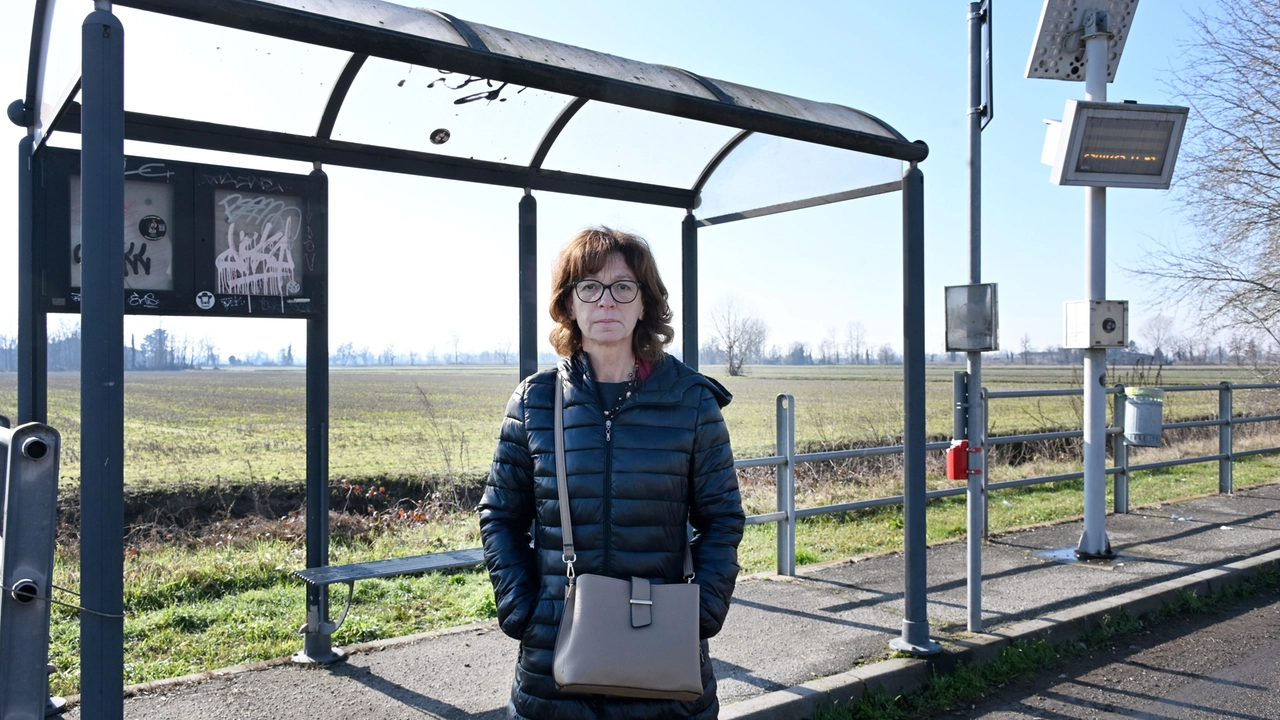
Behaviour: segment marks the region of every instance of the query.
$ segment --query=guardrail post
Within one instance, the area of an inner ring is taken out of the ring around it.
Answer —
[[[1113,500],[1114,512],[1118,514],[1127,514],[1129,510],[1129,496],[1128,445],[1125,439],[1125,431],[1126,398],[1123,384],[1116,384],[1119,393],[1113,399],[1113,420],[1119,431],[1112,437],[1113,467],[1118,470],[1113,475]]]
[[[1223,424],[1219,424],[1219,454],[1226,456],[1219,459],[1219,494],[1233,494],[1233,463],[1232,459],[1233,447],[1232,425],[1233,419],[1233,390],[1232,383],[1224,380],[1219,391],[1219,421]]]
[[[795,466],[794,397],[789,394],[781,394],[777,396],[776,454],[784,458],[784,464],[777,466],[776,477],[777,511],[786,513],[786,517],[777,522],[777,574],[794,577],[796,564],[795,557]]]
[[[982,468],[984,471],[981,476],[982,494],[982,507],[983,541],[989,540],[989,506],[990,498],[988,487],[990,480],[988,471],[989,465],[988,460],[985,454],[989,452],[987,442],[989,431],[989,390],[984,386],[981,390],[981,409],[982,415],[981,419],[982,435],[981,442],[984,449],[984,455]]]
[[[55,709],[66,705],[60,701],[51,701],[48,696],[48,648],[56,527],[56,512],[60,438],[56,430],[38,423],[28,423],[13,429],[0,429],[0,487],[6,499],[3,515],[3,554],[0,558],[0,582],[5,587],[0,596],[0,718],[45,718],[46,708]]]

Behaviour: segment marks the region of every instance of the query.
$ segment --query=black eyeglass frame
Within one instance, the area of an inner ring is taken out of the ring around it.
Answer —
[[[591,303],[598,302],[607,290],[614,301],[620,304],[628,304],[640,297],[644,284],[638,280],[626,279],[618,280],[612,283],[606,284],[602,283],[598,280],[588,279],[584,279],[570,283],[576,297],[581,301],[585,303]],[[613,293],[612,288],[616,285],[625,283],[636,285],[636,295],[629,300],[621,300]],[[581,293],[580,285],[584,283],[596,283],[601,285],[601,291],[597,296],[591,299],[584,298]]]

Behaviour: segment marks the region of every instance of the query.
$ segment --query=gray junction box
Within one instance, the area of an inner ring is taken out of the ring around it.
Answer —
[[[1079,349],[1106,348],[1126,348],[1128,344],[1128,301],[1095,300],[1064,302],[1064,347]]]

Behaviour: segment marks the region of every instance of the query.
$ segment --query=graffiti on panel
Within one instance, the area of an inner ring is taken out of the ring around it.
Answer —
[[[149,291],[173,291],[173,242],[169,224],[174,214],[174,186],[169,184],[126,180],[124,184],[124,218],[123,271],[126,289]],[[80,288],[83,255],[80,176],[72,176],[70,190],[71,286]],[[156,162],[125,173],[147,177],[166,177],[173,174]]]
[[[303,227],[304,201],[298,197],[219,189],[215,191],[215,217],[217,293],[222,294],[284,297],[298,294],[302,291],[300,271],[294,261],[299,253]]]

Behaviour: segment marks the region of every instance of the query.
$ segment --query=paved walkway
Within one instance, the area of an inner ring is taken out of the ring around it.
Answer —
[[[243,672],[213,673],[207,680],[158,686],[125,700],[125,716],[132,719],[181,718],[502,718],[515,662],[516,645],[491,622],[428,635],[358,647],[347,662],[327,668],[304,668],[281,664]],[[1270,485],[1234,495],[1198,499],[1107,518],[1109,538],[1121,558],[1108,564],[1062,563],[1036,554],[1043,550],[1074,547],[1081,530],[1079,521],[997,536],[984,550],[984,617],[989,631],[1232,562],[1280,549],[1280,485]],[[844,671],[887,654],[889,641],[901,632],[903,567],[901,554],[892,554],[805,570],[796,578],[757,576],[741,579],[725,629],[711,644],[725,715],[734,716],[733,703]],[[966,614],[965,550],[963,542],[938,545],[929,549],[929,615],[936,639],[963,639]]]

